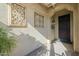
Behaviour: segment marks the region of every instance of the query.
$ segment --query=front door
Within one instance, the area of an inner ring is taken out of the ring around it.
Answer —
[[[60,41],[68,43],[71,43],[70,36],[70,14],[65,15],[61,16],[58,17],[59,21],[58,19],[59,25],[59,37]]]

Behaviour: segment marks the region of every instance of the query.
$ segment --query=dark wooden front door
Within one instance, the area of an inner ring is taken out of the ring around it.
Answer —
[[[59,21],[58,19],[59,25],[59,35],[60,41],[68,43],[71,43],[70,36],[70,14],[65,15],[61,16],[58,17]]]

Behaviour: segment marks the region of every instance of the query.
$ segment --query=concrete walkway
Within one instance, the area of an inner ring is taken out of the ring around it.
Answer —
[[[73,47],[72,44],[70,44],[64,43],[59,40],[55,40],[57,41],[54,41],[51,45],[50,55],[53,56],[70,56],[74,55]]]
[[[64,43],[59,40],[55,40],[52,44],[51,42],[50,51],[45,48],[47,47],[42,46],[32,52],[27,55],[28,56],[74,56],[79,55],[79,54],[75,53],[74,53],[72,44],[70,44]],[[47,53],[50,52],[49,54]]]

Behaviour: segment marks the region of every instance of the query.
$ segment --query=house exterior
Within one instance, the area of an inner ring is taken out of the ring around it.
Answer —
[[[70,34],[69,38],[70,36],[70,41],[73,42],[72,44],[74,52],[79,52],[79,44],[78,46],[79,40],[79,16],[78,18],[79,12],[79,4],[71,3],[73,4],[69,3],[65,3],[67,4],[61,3],[53,4],[49,4],[33,3],[19,3],[15,4],[17,3],[12,4],[8,3],[1,3],[0,6],[0,26],[1,26],[7,29],[10,34],[16,37],[16,41],[17,43],[16,48],[14,48],[11,54],[11,55],[18,56],[23,56],[28,54],[41,46],[45,46],[48,50],[50,47],[51,42],[55,40],[56,39],[60,39],[59,36],[62,36],[59,30],[59,23],[58,19],[60,19],[57,17],[64,15],[70,14]],[[16,16],[18,17],[15,17]],[[24,21],[21,21],[22,20]],[[64,37],[64,34],[63,35]]]

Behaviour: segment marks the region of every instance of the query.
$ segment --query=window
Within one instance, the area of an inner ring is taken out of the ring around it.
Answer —
[[[25,13],[25,8],[23,6],[13,3],[11,5],[11,26],[17,26],[21,27],[26,26]]]
[[[39,14],[35,12],[34,15],[34,26],[37,27],[44,27],[44,16],[40,15]]]

